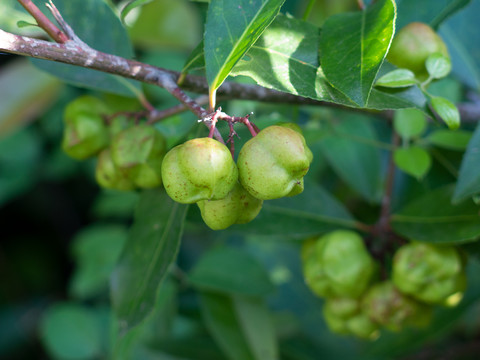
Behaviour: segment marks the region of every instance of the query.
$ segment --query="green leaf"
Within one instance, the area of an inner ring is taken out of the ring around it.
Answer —
[[[478,15],[480,12],[480,1],[472,1],[468,6],[450,19],[440,27],[439,32],[446,43],[452,60],[453,72],[463,83],[476,90],[480,90],[480,33],[478,30]]]
[[[469,131],[455,130],[455,131],[444,129],[439,129],[441,130],[436,130],[427,136],[426,140],[431,144],[443,148],[451,150],[464,151],[467,147],[469,142],[472,137],[472,133]]]
[[[268,276],[266,270],[258,263],[254,257],[240,249],[236,249],[229,247],[222,247],[207,252],[200,260],[193,269],[189,277],[189,281],[195,287],[202,290],[221,292],[233,294],[240,294],[254,296],[263,296],[273,291],[274,287]]]
[[[463,156],[458,179],[455,189],[453,200],[456,203],[476,194],[480,193],[480,150],[480,125],[478,125],[469,143],[466,151]]]
[[[436,96],[430,99],[430,103],[432,107],[439,116],[447,125],[451,129],[457,129],[460,125],[460,115],[458,110],[456,106],[446,98]]]
[[[217,294],[202,292],[200,295],[200,301],[203,318],[209,331],[217,343],[224,352],[228,359],[233,360],[273,360],[278,359],[278,352],[274,329],[270,315],[267,308],[262,301],[254,298],[240,297],[231,297]]]
[[[185,63],[182,69],[182,73],[187,73],[196,70],[203,69],[205,66],[204,49],[203,51],[204,46],[203,39],[192,51],[185,62]]]
[[[320,59],[323,72],[330,83],[361,107],[366,107],[371,89],[379,69],[386,55],[394,34],[396,12],[395,3],[391,0],[380,0],[361,12],[340,14],[330,17],[323,26],[320,41]]]
[[[425,63],[428,72],[431,78],[435,79],[439,79],[447,76],[450,72],[452,67],[450,59],[444,55],[440,53],[435,53],[430,55],[429,55]]]
[[[409,147],[396,149],[394,153],[394,161],[397,167],[401,170],[408,174],[417,178],[418,179],[422,179],[426,175],[429,170],[431,166],[431,157],[427,151],[420,147],[414,146]]]
[[[127,15],[128,15],[130,11],[136,8],[147,4],[153,1],[154,0],[131,0],[124,6],[121,12],[121,17],[120,15],[121,21],[125,23],[125,19]]]
[[[395,112],[394,117],[394,129],[402,138],[407,140],[412,138],[417,137],[423,134],[427,126],[427,122],[424,113],[416,109],[400,109]]]
[[[407,69],[396,69],[380,77],[375,83],[376,86],[389,87],[395,88],[402,87],[408,87],[416,84],[417,81],[413,72]]]
[[[217,89],[223,82],[229,74],[235,65],[255,42],[279,12],[284,0],[212,0],[209,5],[206,22],[204,40],[204,50],[206,54],[206,73],[209,86],[211,90]]]
[[[70,293],[75,297],[81,299],[86,299],[98,295],[107,290],[109,277],[114,268],[118,258],[126,241],[127,236],[127,232],[124,227],[117,225],[93,225],[84,229],[76,235],[73,241],[73,253],[77,266],[71,279],[70,286]]]
[[[102,349],[101,344],[102,330],[99,322],[92,311],[79,305],[65,303],[55,305],[47,310],[41,323],[41,330],[42,340],[48,351],[55,358],[60,359],[79,360],[97,358],[101,356]]]
[[[0,11],[0,27],[2,30],[26,36],[35,37],[44,36],[45,32],[40,27],[36,26],[32,26],[19,28],[18,23],[31,23],[33,18],[20,4],[17,0],[2,0],[2,11]]]
[[[104,0],[86,0],[82,1],[56,0],[55,3],[62,15],[80,38],[91,47],[97,50],[127,58],[133,58],[133,50],[128,36],[119,19]],[[32,62],[41,69],[48,72],[73,85],[94,89],[125,96],[133,97],[135,93],[141,91],[140,84],[132,80],[109,74],[76,66],[38,59],[33,59]]]
[[[480,235],[480,220],[479,207],[470,200],[463,201],[457,205],[452,205],[451,200],[454,188],[453,185],[442,187],[424,194],[421,198],[415,200],[393,215],[391,220],[394,231],[407,238],[426,242],[442,244],[452,244],[475,241]]]
[[[247,224],[235,225],[225,231],[239,232],[243,234],[247,233],[259,235],[280,236],[300,239],[341,228],[355,228],[356,222],[345,207],[337,200],[315,183],[311,182],[306,182],[304,191],[299,195],[293,197],[285,198],[264,202],[262,209],[256,219]]]
[[[121,257],[111,277],[111,295],[114,309],[119,320],[122,333],[139,323],[150,313],[154,305],[157,291],[170,266],[176,258],[183,229],[183,225],[188,207],[172,201],[163,190],[157,189],[142,192],[135,214],[135,220],[129,234],[128,240]]]
[[[20,28],[29,27],[33,26],[34,27],[38,27],[38,25],[33,23],[28,22],[21,20],[17,22],[17,27]]]
[[[376,202],[380,200],[382,186],[380,150],[375,147],[377,140],[375,132],[368,118],[350,115],[343,118],[331,128],[331,133],[327,135],[322,139],[321,146],[322,152],[330,165],[340,178],[363,197],[372,202]]]

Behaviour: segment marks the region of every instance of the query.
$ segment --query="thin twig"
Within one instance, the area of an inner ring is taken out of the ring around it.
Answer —
[[[36,5],[30,0],[17,0],[35,19],[39,27],[43,29],[52,39],[59,43],[64,43],[69,41],[69,37],[64,33],[44,15]]]
[[[148,117],[149,119],[146,124],[152,124],[174,115],[175,115],[186,111],[190,109],[184,104],[180,104],[173,107],[163,110],[156,110],[151,111]],[[208,96],[202,95],[194,100],[198,105],[204,105],[208,103]]]
[[[316,0],[310,0],[304,13],[302,18],[305,22],[309,17],[311,12],[315,4]]]

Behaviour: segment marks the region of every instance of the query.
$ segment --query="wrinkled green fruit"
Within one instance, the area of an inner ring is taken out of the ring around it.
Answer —
[[[422,327],[426,326],[430,323],[432,314],[431,307],[425,304],[419,302],[409,297],[396,289],[391,281],[386,281],[375,285],[370,288],[365,295],[362,302],[362,309],[364,313],[368,315],[370,319],[379,324],[392,331],[399,331],[408,326],[415,327]]]
[[[376,273],[376,266],[375,262],[367,250],[361,237],[356,233],[352,231],[342,230],[338,230],[325,235],[318,239],[312,250],[304,252],[308,254],[303,262],[303,270],[306,283],[311,289],[315,293],[320,296],[327,297],[341,297],[358,298],[363,294],[370,284]]]
[[[65,109],[63,119],[65,124],[62,141],[62,147],[66,154],[75,159],[82,160],[90,157],[96,154],[101,150],[108,146],[109,140],[109,133],[101,114],[108,113],[108,108],[101,100],[91,96],[82,96],[69,103]]]
[[[376,339],[379,335],[379,326],[374,322],[365,314],[361,310],[361,305],[360,300],[348,298],[328,298],[323,307],[323,315],[330,330],[335,333],[347,335],[352,335],[364,339]]]
[[[225,198],[218,200],[202,200],[196,203],[200,209],[203,220],[212,230],[222,230],[234,224],[244,224],[250,222],[257,216],[261,209],[263,201],[255,198],[248,193],[238,182]]]
[[[125,172],[117,168],[112,159],[110,149],[104,149],[98,156],[95,174],[96,180],[99,185],[104,188],[119,190],[124,191],[128,191],[132,190],[136,187],[131,180]]]
[[[307,172],[313,157],[311,151],[306,145],[305,140],[301,134],[287,126],[280,126],[274,125],[263,130],[245,144],[240,151],[237,162],[239,171],[239,178],[241,183],[247,191],[255,197],[264,200],[297,195],[303,191],[303,178]]]
[[[164,138],[161,133],[151,126],[145,125],[139,125],[120,131],[113,139],[111,145],[111,155],[114,162],[117,167],[128,174],[128,176],[137,187],[144,188],[151,188],[160,186],[162,184],[161,169],[162,161],[166,151],[166,143]]]
[[[459,301],[461,298],[466,286],[466,277],[462,258],[458,250],[452,246],[437,246],[430,244],[413,242],[402,247],[395,253],[393,263],[393,273],[392,277],[395,285],[399,290],[419,300],[433,304],[439,304],[448,303],[448,299],[453,296]]]
[[[172,199],[180,203],[190,204],[203,200],[216,200],[223,199],[233,188],[237,182],[238,178],[238,170],[227,147],[216,140],[209,138],[197,138],[186,142],[175,147],[167,153],[162,164],[162,174],[165,190]]]
[[[392,42],[392,44],[387,56],[388,61],[400,68],[405,68],[413,71],[419,80],[424,80],[429,76],[425,66],[425,62],[429,55],[436,53],[440,53],[449,58],[447,47],[443,41],[431,27],[426,24],[417,22],[413,22],[402,28],[396,35]]]

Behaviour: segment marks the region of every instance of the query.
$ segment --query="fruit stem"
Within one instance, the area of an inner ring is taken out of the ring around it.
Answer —
[[[317,0],[310,0],[309,2],[302,18],[305,22],[307,20],[313,8],[316,1]]]

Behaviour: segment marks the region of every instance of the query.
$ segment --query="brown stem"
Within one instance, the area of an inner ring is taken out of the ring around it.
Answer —
[[[36,5],[30,0],[17,0],[35,19],[39,27],[43,29],[53,40],[59,43],[64,43],[70,40],[66,34],[64,33],[44,15]]]
[[[360,10],[364,10],[365,9],[365,5],[363,0],[357,0],[357,4]]]
[[[148,115],[149,119],[147,122],[148,124],[152,124],[174,115],[181,113],[190,109],[184,104],[180,104],[175,106],[168,109],[162,110],[154,110]],[[208,103],[208,96],[201,96],[194,100],[198,105],[203,105]]]

